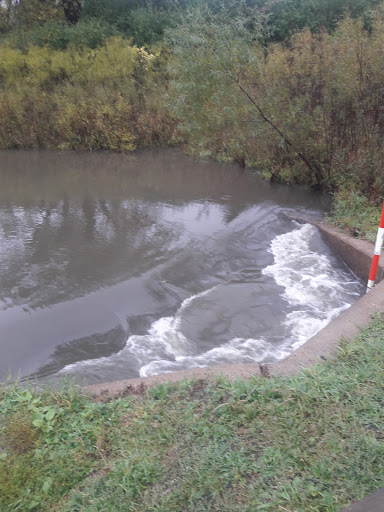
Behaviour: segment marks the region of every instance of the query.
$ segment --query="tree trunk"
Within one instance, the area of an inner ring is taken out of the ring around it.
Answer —
[[[65,17],[68,23],[72,24],[76,24],[77,23],[79,19],[81,14],[82,6],[81,0],[61,0],[62,5],[64,12]]]

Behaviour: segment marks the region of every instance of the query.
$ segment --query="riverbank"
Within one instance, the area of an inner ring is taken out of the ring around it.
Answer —
[[[183,381],[177,384],[165,383],[148,390],[126,391],[115,399],[84,396],[79,389],[67,387],[60,391],[46,391],[14,387],[1,387],[0,505],[8,510],[115,510],[150,511],[208,510],[235,511],[260,510],[339,511],[346,505],[383,486],[384,417],[382,412],[383,344],[384,315],[380,315],[353,341],[341,345],[334,360],[301,372],[295,377],[230,381],[222,378]]]

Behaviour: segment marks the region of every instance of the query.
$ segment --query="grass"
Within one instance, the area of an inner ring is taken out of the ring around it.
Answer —
[[[61,390],[38,390],[13,385],[0,387],[0,511],[78,511],[203,512],[306,511],[339,511],[347,504],[362,497],[384,485],[384,315],[376,317],[370,327],[352,342],[342,344],[336,359],[290,378],[255,379],[232,382],[222,379],[214,382],[194,381],[161,385],[138,394],[125,394],[113,400],[101,397],[95,399],[82,395],[78,388],[67,385]]]
[[[372,204],[367,198],[355,192],[349,191],[341,191],[335,195],[332,214],[327,219],[327,221],[344,230],[353,236],[359,238],[366,239],[374,243],[376,239],[377,230],[379,226],[381,211],[381,205]]]

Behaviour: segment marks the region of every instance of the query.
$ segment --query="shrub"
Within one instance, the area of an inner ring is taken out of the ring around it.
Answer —
[[[92,149],[110,149],[120,151],[129,151],[140,145],[167,143],[175,132],[175,123],[163,103],[164,74],[155,62],[163,58],[131,45],[120,37],[106,39],[105,45],[95,50],[83,47],[77,49],[71,45],[65,52],[45,47],[32,46],[25,52],[7,47],[0,47],[0,144],[1,148],[24,147],[50,147]]]
[[[323,32],[315,34],[307,29],[297,34],[290,40],[290,45],[272,44],[265,48],[244,29],[244,21],[225,22],[198,12],[186,18],[180,26],[168,34],[173,56],[170,60],[170,105],[176,116],[183,120],[182,128],[196,151],[204,150],[219,158],[231,159],[258,166],[269,178],[334,190],[347,184],[374,200],[384,193],[384,107],[382,89],[384,78],[384,61],[380,58],[384,42],[383,20],[379,10],[369,33],[364,28],[363,20],[347,18],[339,23],[334,34]]]

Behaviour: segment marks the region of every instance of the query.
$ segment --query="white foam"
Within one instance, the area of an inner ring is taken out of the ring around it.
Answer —
[[[142,377],[184,369],[189,369],[203,367],[220,364],[237,363],[252,363],[266,359],[266,358],[276,360],[289,356],[289,352],[279,348],[268,342],[262,339],[250,339],[236,338],[218,347],[210,350],[196,356],[176,356],[173,361],[157,359],[140,368],[140,376]]]
[[[300,228],[288,233],[278,236],[272,241],[270,251],[273,255],[275,263],[263,269],[262,274],[273,277],[277,284],[284,288],[283,296],[291,306],[300,308],[287,314],[285,322],[291,333],[287,345],[295,350],[318,332],[339,314],[350,306],[354,299],[359,296],[359,287],[357,281],[351,281],[349,274],[335,270],[326,255],[311,250],[310,245],[312,238],[319,233],[316,227],[306,223]]]
[[[247,338],[238,337],[231,339],[217,347],[199,353],[196,341],[187,338],[181,331],[181,320],[197,309],[203,311],[207,308],[207,300],[214,302],[217,297],[217,286],[211,288],[184,300],[174,317],[161,318],[153,323],[147,334],[130,336],[123,350],[111,356],[77,363],[65,367],[60,373],[82,372],[93,369],[93,373],[99,369],[104,372],[107,368],[123,369],[135,359],[141,377],[183,369],[202,367],[216,364],[241,363],[280,360],[299,347],[351,304],[359,293],[359,284],[351,279],[350,274],[335,270],[327,256],[311,249],[312,237],[319,236],[317,228],[307,224],[289,233],[277,236],[272,242],[270,250],[274,258],[274,263],[263,270],[263,275],[273,278],[282,289],[282,297],[288,302],[290,310],[283,322],[281,339]]]
[[[119,352],[110,356],[86,360],[67,365],[58,374],[65,374],[76,373],[80,368],[84,370],[91,367],[96,369],[102,367],[112,367],[117,364],[120,366],[133,357],[137,360],[139,367],[144,367],[150,362],[159,358],[174,359],[179,356],[190,354],[192,349],[191,343],[178,329],[181,315],[193,301],[207,295],[213,288],[211,288],[184,300],[176,314],[175,317],[163,317],[153,322],[147,334],[143,335],[133,335],[129,337],[124,348]]]

